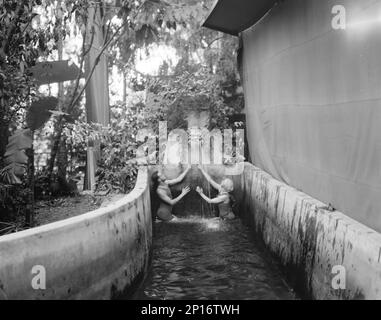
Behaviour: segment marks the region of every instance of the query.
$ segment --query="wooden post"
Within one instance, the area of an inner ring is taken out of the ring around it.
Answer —
[[[28,200],[26,208],[25,217],[25,222],[28,227],[32,228],[34,225],[34,216],[35,196],[34,192],[35,184],[34,171],[35,173],[34,162],[34,147],[32,142],[32,146],[31,148],[26,150],[26,153],[28,157],[28,180],[29,192]],[[32,139],[34,142],[34,133],[32,130]]]
[[[88,180],[88,189],[93,193],[94,193],[96,188],[95,175],[95,162],[94,151],[94,147],[88,147],[87,154],[87,163],[88,161],[87,168],[88,172],[87,176]]]

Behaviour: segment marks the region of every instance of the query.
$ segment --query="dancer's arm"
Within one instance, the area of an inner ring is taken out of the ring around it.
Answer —
[[[211,178],[211,176],[204,170],[202,166],[200,166],[198,167],[206,179],[212,186],[214,188],[217,190],[220,190],[221,187],[220,184],[219,184]]]
[[[166,203],[172,206],[176,204],[190,192],[190,187],[188,186],[183,188],[181,194],[177,197],[178,198],[172,199],[163,191],[162,190],[158,190],[157,193],[161,200]]]
[[[226,196],[225,195],[216,197],[217,198],[212,199],[206,196],[203,192],[203,190],[199,187],[198,186],[196,190],[199,194],[207,203],[212,204],[218,204],[222,203],[226,200]]]
[[[165,182],[169,185],[174,185],[179,183],[183,181],[183,180],[190,170],[191,168],[191,166],[188,166],[186,170],[178,177],[176,179],[168,180]]]

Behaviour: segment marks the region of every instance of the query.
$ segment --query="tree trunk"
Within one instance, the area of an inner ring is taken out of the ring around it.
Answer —
[[[60,116],[54,126],[55,128],[54,132],[57,133],[53,137],[51,153],[48,172],[49,181],[51,181],[52,175],[54,170],[56,159],[57,159],[58,172],[58,176],[66,180],[67,156],[65,153],[66,148],[66,144],[62,140],[63,120]],[[58,84],[58,98],[59,102],[58,109],[60,111],[64,111],[64,85],[62,82]],[[58,50],[58,60],[63,60],[63,41],[61,33],[58,38],[57,48]],[[57,5],[57,9],[60,10],[61,6],[62,0],[58,0]],[[61,18],[59,23],[62,23]]]
[[[123,103],[127,103],[127,75],[125,71],[123,73]]]
[[[68,164],[68,157],[67,150],[66,141],[61,137],[59,144],[58,152],[57,157],[58,177],[66,181],[67,170]]]
[[[28,186],[30,190],[30,191],[26,208],[25,217],[25,222],[27,226],[32,227],[34,226],[34,204],[35,200],[34,191],[35,184],[34,171],[35,173],[34,164],[34,148],[32,143],[32,148],[28,149],[26,153],[27,153],[28,159]],[[32,138],[34,141],[34,132],[32,132]]]
[[[9,131],[9,125],[8,123],[4,123],[4,121],[0,121],[0,168],[3,168],[3,158],[6,151],[6,147],[8,143]]]
[[[58,142],[56,158],[57,157],[58,176],[60,179],[60,181],[66,181],[67,165],[67,154],[66,143],[63,138],[61,133]],[[58,87],[59,111],[65,111],[64,104],[64,85],[62,82],[58,84]],[[58,40],[58,59],[61,60],[63,59],[63,41],[61,33]],[[58,0],[57,7],[61,11],[61,6],[62,0]],[[62,130],[62,126],[63,124],[61,120],[60,127],[60,133]],[[62,23],[62,19],[60,19],[59,23]]]
[[[62,119],[59,117],[54,125],[54,130],[55,134],[53,134],[52,141],[51,152],[50,159],[48,165],[48,177],[49,181],[51,181],[54,169],[57,156],[59,149],[60,142],[62,134]]]

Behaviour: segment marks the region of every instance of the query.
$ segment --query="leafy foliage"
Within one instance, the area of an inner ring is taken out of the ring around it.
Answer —
[[[69,125],[64,132],[67,139],[75,150],[86,150],[89,141],[99,141],[101,150],[101,156],[98,161],[97,182],[97,190],[111,190],[117,192],[125,193],[129,191],[133,188],[137,174],[136,151],[139,145],[136,138],[139,129],[146,128],[147,118],[147,110],[143,104],[127,105],[117,105],[112,108],[112,112],[110,125],[105,127],[98,124],[90,124],[79,121]]]
[[[14,185],[0,184],[0,206],[1,218],[6,221],[10,221],[14,220],[19,216],[24,213],[26,206],[28,202],[28,198],[30,197],[30,189],[26,188],[22,185]]]
[[[0,180],[8,184],[22,184],[21,178],[27,172],[28,157],[25,153],[25,151],[32,148],[33,144],[33,132],[43,126],[49,119],[51,115],[50,111],[55,109],[59,100],[53,97],[46,97],[33,103],[27,112],[26,121],[28,125],[27,129],[18,130],[9,138],[9,142],[6,148],[6,152],[4,156],[4,161],[5,167],[0,172]]]
[[[69,185],[65,180],[57,186],[58,179],[74,178],[83,169],[89,141],[98,141],[101,147],[101,154],[98,162],[97,185],[98,190],[109,189],[125,193],[133,187],[137,169],[134,159],[137,148],[136,135],[138,130],[145,127],[158,128],[157,121],[168,119],[168,114],[174,114],[170,126],[174,128],[183,126],[184,107],[209,109],[211,116],[210,128],[229,126],[229,117],[242,109],[242,94],[238,94],[239,82],[235,65],[235,40],[199,27],[214,0],[136,0],[96,1],[80,0],[0,0],[0,37],[0,178],[3,182],[0,186],[0,196],[7,211],[20,210],[14,205],[26,203],[25,197],[30,196],[25,177],[27,158],[24,151],[32,145],[32,131],[41,128],[53,113],[52,148],[47,168],[43,168],[35,173],[37,193],[45,194]],[[105,40],[98,54],[105,53],[109,58],[110,67],[117,66],[120,72],[131,79],[130,87],[138,91],[147,91],[147,103],[121,103],[113,107],[110,125],[106,127],[86,123],[85,114],[81,99],[92,71],[97,65],[91,66],[85,82],[76,81],[65,87],[59,102],[60,110],[54,111],[49,107],[35,104],[39,97],[29,70],[34,66],[38,58],[45,60],[55,54],[66,37],[79,36],[83,41],[82,48],[75,53],[81,69],[92,45],[94,25],[87,27],[92,18],[89,13],[101,13],[101,24],[105,33]],[[151,76],[141,75],[135,68],[136,57],[145,49],[148,54],[152,43],[163,44],[176,48],[180,61],[174,68],[168,64],[163,63],[159,75]],[[72,168],[63,171],[63,175],[57,178],[53,173],[56,163],[60,173],[59,159],[62,155]],[[38,130],[35,134],[44,139]],[[18,192],[13,199],[12,192]]]
[[[7,153],[6,151],[4,162],[6,166],[1,170],[0,175],[1,181],[2,181],[8,184],[22,184],[21,178],[24,176],[27,170],[28,158],[25,153],[25,150],[30,149],[32,146],[33,141],[32,134],[30,129],[17,130],[14,135],[9,138],[9,143],[7,146]]]
[[[48,33],[44,30],[39,30],[32,28],[32,23],[37,14],[32,10],[34,6],[41,4],[41,0],[27,1],[22,1],[10,0],[8,1],[1,1],[0,12],[0,30],[4,30],[0,35],[0,126],[1,130],[0,135],[0,157],[4,155],[6,142],[8,137],[8,129],[11,123],[16,120],[20,120],[20,112],[27,107],[31,99],[37,94],[29,71],[30,67],[34,66],[38,57],[45,48],[42,40],[49,37]]]
[[[172,77],[161,77],[150,79],[148,85],[148,99],[147,104],[149,107],[162,115],[161,120],[167,119],[169,113],[175,118],[177,113],[183,115],[185,110],[208,110],[210,114],[210,129],[217,128],[223,129],[230,127],[229,118],[233,114],[241,112],[242,104],[230,104],[225,103],[221,82],[220,78],[210,72],[208,68],[201,65],[193,65],[195,66],[183,65],[180,62],[175,71],[176,74]],[[184,126],[180,124],[178,125],[175,124],[169,125],[170,130]]]
[[[120,19],[127,11],[130,21],[124,28],[119,41],[114,43],[110,49],[111,59],[111,63],[118,66],[121,71],[125,72],[129,69],[135,69],[133,67],[138,51],[143,48],[148,48],[151,43],[159,43],[174,44],[173,40],[176,32],[184,34],[189,29],[194,29],[199,28],[208,10],[208,8],[213,0],[204,1],[186,0],[173,0],[169,1],[163,0],[149,0],[131,1],[125,0],[117,2],[116,6],[121,5],[118,16]]]

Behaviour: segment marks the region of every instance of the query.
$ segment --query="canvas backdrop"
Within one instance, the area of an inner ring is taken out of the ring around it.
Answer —
[[[242,61],[243,79],[245,89],[249,147],[253,163],[281,180],[326,203],[331,203],[336,209],[381,232],[381,1],[363,0],[343,0],[339,2],[346,8],[347,30],[333,30],[332,25],[332,8],[338,2],[326,0],[287,0],[278,5],[256,25],[243,32],[243,57]]]

